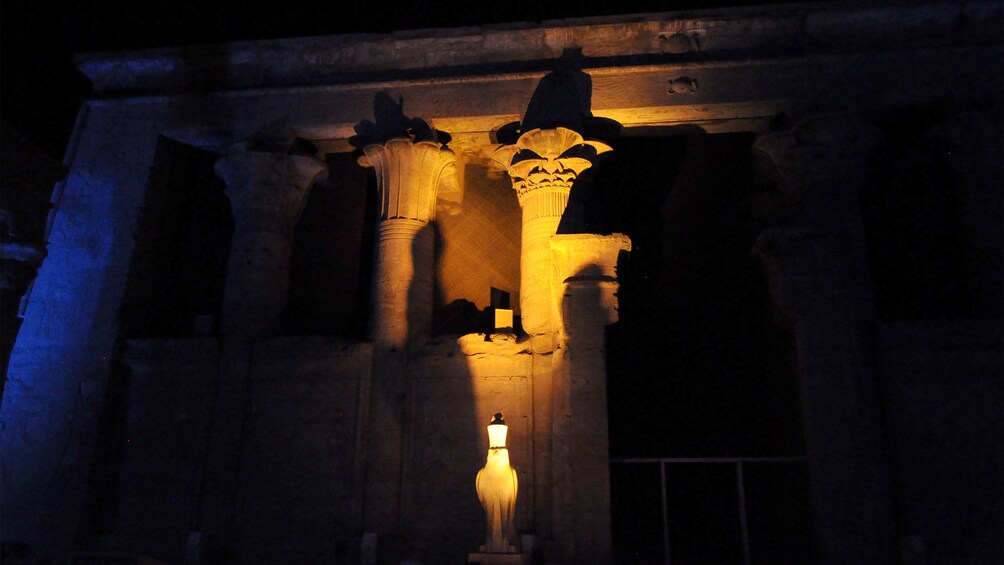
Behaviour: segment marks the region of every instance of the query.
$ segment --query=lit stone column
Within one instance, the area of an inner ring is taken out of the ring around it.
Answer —
[[[503,166],[511,177],[522,211],[520,303],[523,329],[532,337],[558,331],[551,318],[552,300],[552,275],[550,239],[555,234],[568,202],[570,191],[575,181],[582,172],[591,167],[596,156],[612,149],[601,142],[584,140],[580,134],[567,128],[560,127],[553,129],[533,129],[520,136],[515,144],[501,147],[493,154],[494,160]]]
[[[379,219],[374,286],[374,299],[371,336],[376,344],[392,348],[402,348],[410,341],[429,335],[433,303],[433,234],[429,223],[434,220],[438,192],[442,184],[451,187],[456,184],[456,158],[453,151],[434,141],[413,141],[409,138],[395,138],[380,144],[367,145],[358,163],[375,169],[379,196]]]
[[[550,243],[553,267],[553,283],[556,291],[553,296],[552,311],[563,340],[574,338],[579,343],[594,349],[604,349],[604,327],[618,321],[618,309],[616,267],[621,252],[631,252],[631,240],[625,235],[568,234],[552,236]]]
[[[800,204],[796,225],[766,230],[758,240],[755,252],[766,266],[773,299],[790,317],[795,337],[815,523],[821,547],[821,564],[859,563],[876,564],[893,562],[894,535],[892,503],[879,408],[878,384],[866,345],[875,318],[859,199],[867,175],[869,154],[881,138],[878,130],[849,115],[830,115],[804,120],[791,131],[761,136],[754,148],[770,156],[780,176],[781,188]]]
[[[226,337],[251,337],[258,334],[280,315],[285,305],[290,282],[290,266],[294,229],[313,183],[326,177],[327,171],[324,163],[312,157],[238,150],[220,159],[215,166],[216,173],[225,180],[235,222],[235,226],[230,253],[227,280],[222,308],[221,333]]]
[[[375,169],[379,207],[373,287],[373,306],[370,331],[375,346],[370,397],[366,455],[365,502],[363,510],[363,531],[379,534],[384,542],[403,532],[400,518],[408,486],[402,474],[407,385],[408,344],[418,341],[430,333],[434,291],[434,240],[432,226],[439,192],[456,190],[456,156],[436,140],[414,140],[407,134],[383,142],[364,145],[359,164]]]
[[[553,236],[550,241],[555,291],[553,317],[559,328],[559,346],[554,353],[556,367],[552,396],[553,416],[554,537],[562,559],[571,562],[605,563],[611,561],[611,533],[605,342],[605,326],[618,321],[616,265],[620,254],[631,250],[630,238],[621,234],[607,235],[573,234]]]

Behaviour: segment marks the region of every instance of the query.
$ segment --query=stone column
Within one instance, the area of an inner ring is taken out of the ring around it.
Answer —
[[[376,174],[379,208],[373,286],[373,301],[370,331],[374,346],[366,456],[365,497],[362,523],[363,531],[380,534],[380,552],[385,555],[401,551],[404,529],[399,522],[407,486],[402,473],[406,408],[408,345],[429,336],[434,295],[434,240],[432,228],[439,190],[456,190],[456,157],[452,150],[433,140],[415,140],[407,136],[364,145],[360,165],[373,168]]]
[[[441,185],[456,185],[455,153],[434,141],[413,141],[409,138],[397,138],[381,143],[364,146],[364,155],[359,161],[361,165],[375,168],[379,202],[379,220],[375,269],[373,314],[371,320],[371,336],[377,346],[402,349],[408,342],[429,336],[433,303],[433,234],[429,223],[434,220],[438,190]]]
[[[294,230],[314,182],[326,178],[326,165],[313,157],[238,150],[220,159],[214,169],[226,183],[235,223],[230,253],[227,280],[222,308],[221,331],[224,337],[247,338],[259,334],[281,314],[286,302],[290,281],[290,265]]]
[[[875,317],[858,196],[866,179],[868,155],[879,139],[878,131],[851,116],[820,116],[801,123],[791,131],[763,136],[754,147],[770,156],[778,170],[782,189],[801,203],[796,225],[764,231],[755,250],[765,264],[774,300],[791,318],[795,335],[815,525],[824,564],[858,563],[875,565],[894,562],[894,518],[875,371],[866,348]]]
[[[553,319],[559,326],[558,347],[554,353],[556,369],[553,386],[553,441],[554,539],[560,560],[573,563],[605,563],[611,560],[611,533],[605,341],[605,326],[618,320],[616,264],[620,253],[630,251],[631,239],[621,234],[608,235],[575,234],[553,236],[550,240],[554,282]]]
[[[239,514],[235,509],[242,465],[241,445],[248,405],[248,383],[254,339],[266,332],[285,307],[290,281],[290,266],[294,229],[313,183],[325,177],[327,169],[322,161],[309,157],[250,151],[239,149],[218,160],[214,170],[226,183],[235,223],[232,239],[220,327],[222,340],[219,381],[216,393],[204,483],[203,526],[211,545],[226,547],[234,544],[234,536],[239,536]]]
[[[523,329],[531,336],[541,336],[555,332],[559,328],[552,322],[552,273],[550,239],[555,234],[568,202],[570,191],[575,181],[582,172],[591,167],[596,156],[612,149],[608,145],[594,141],[586,141],[579,133],[563,127],[552,129],[533,129],[521,135],[515,144],[501,147],[494,153],[493,158],[506,169],[511,177],[522,211],[520,303]],[[536,340],[535,349],[541,353],[540,340]],[[550,344],[542,350],[551,350]]]

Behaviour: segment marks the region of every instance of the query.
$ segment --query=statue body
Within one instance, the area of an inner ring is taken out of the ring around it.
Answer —
[[[508,449],[505,446],[505,426],[500,414],[498,414],[489,429],[492,444],[489,449],[485,466],[476,475],[476,490],[480,501],[485,510],[487,537],[486,544],[481,547],[481,552],[494,553],[517,553],[515,542],[517,538],[514,522],[515,508],[518,489],[518,480],[516,471],[510,464]]]
[[[480,501],[485,510],[486,516],[487,542],[480,550],[487,552],[512,553],[516,551],[514,543],[517,538],[514,525],[515,505],[518,487],[517,471],[510,465],[507,447],[490,448],[485,466],[477,473],[476,488]]]

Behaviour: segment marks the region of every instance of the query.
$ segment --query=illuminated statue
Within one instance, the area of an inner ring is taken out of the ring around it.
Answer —
[[[510,466],[508,450],[505,445],[507,429],[501,413],[496,413],[488,428],[490,445],[485,466],[478,472],[476,480],[476,490],[486,513],[487,543],[481,547],[481,552],[496,553],[516,553],[517,549],[513,543],[517,539],[514,524],[515,506],[518,488],[517,470]]]

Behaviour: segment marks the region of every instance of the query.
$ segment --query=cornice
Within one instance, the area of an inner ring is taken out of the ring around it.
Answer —
[[[964,2],[890,3],[866,6],[837,3],[796,4],[545,21],[539,24],[517,23],[492,26],[404,31],[389,34],[341,35],[239,42],[222,44],[81,55],[76,58],[77,67],[93,82],[95,97],[168,94],[396,81],[420,81],[443,77],[469,77],[494,74],[529,73],[552,70],[553,61],[569,50],[580,52],[584,67],[600,68],[774,58],[821,54],[954,47],[978,44],[1002,44],[1002,6],[997,0]]]

